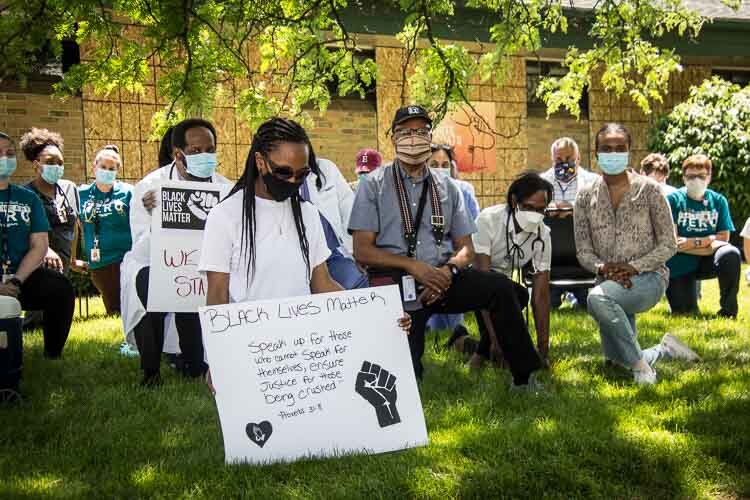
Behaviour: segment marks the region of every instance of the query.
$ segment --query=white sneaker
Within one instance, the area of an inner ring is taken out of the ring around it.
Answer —
[[[635,383],[641,385],[652,385],[656,384],[657,380],[657,373],[651,366],[649,371],[641,370],[633,370],[634,378]]]
[[[660,344],[665,348],[673,359],[681,359],[689,361],[699,361],[700,357],[684,343],[672,334],[668,333],[663,336]]]

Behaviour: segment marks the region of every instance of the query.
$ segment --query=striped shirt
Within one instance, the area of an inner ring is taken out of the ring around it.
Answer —
[[[577,169],[577,175],[573,180],[566,184],[559,182],[555,177],[553,167],[541,174],[541,177],[551,183],[554,187],[553,202],[565,202],[574,204],[579,188],[583,189],[592,184],[600,176],[587,170],[580,166]]]

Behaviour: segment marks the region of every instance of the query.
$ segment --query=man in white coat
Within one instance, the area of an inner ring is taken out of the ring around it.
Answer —
[[[131,231],[133,244],[131,251],[126,254],[121,266],[121,298],[122,316],[126,338],[131,345],[134,339],[138,347],[144,376],[142,386],[155,386],[161,383],[159,370],[164,339],[164,324],[167,313],[157,312],[147,312],[150,257],[151,212],[158,202],[156,191],[159,181],[170,180],[179,180],[228,184],[228,180],[215,172],[216,164],[216,131],[211,123],[200,119],[188,119],[176,125],[172,133],[173,162],[152,172],[135,185],[130,214]],[[204,357],[199,318],[197,313],[174,313],[174,320],[184,361],[182,370],[185,375],[195,377],[203,375],[207,368]]]
[[[318,167],[308,177],[300,189],[300,195],[303,200],[309,201],[317,208],[320,213],[327,244],[331,254],[327,262],[328,269],[333,279],[347,289],[363,288],[368,286],[367,276],[355,262],[352,252],[352,238],[347,229],[354,199],[354,194],[346,180],[336,165],[328,159],[318,158],[315,163]]]

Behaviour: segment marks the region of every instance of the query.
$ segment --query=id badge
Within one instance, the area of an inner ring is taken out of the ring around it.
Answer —
[[[91,250],[91,259],[90,257],[91,262],[99,262],[100,258],[100,251],[98,248],[94,248],[92,249]]]
[[[58,206],[57,207],[57,215],[60,222],[61,223],[67,223],[68,219],[66,211],[64,207]]]
[[[403,302],[412,302],[417,300],[416,287],[416,282],[414,277],[410,275],[404,275],[402,278]]]
[[[16,276],[13,274],[5,273],[3,274],[2,275],[2,282],[3,284],[7,284],[10,280],[14,278]]]

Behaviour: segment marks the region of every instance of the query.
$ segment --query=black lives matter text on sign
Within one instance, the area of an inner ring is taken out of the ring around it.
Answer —
[[[315,330],[290,338],[260,335],[247,344],[247,361],[256,375],[257,387],[265,404],[281,421],[325,411],[325,400],[328,394],[340,391],[349,392],[353,390],[351,375],[359,369],[361,361],[351,366],[346,365],[347,354],[353,338],[352,329],[331,328],[324,331]],[[385,305],[385,299],[376,292],[369,292],[346,298],[330,298],[321,303],[311,299],[292,304],[279,304],[274,307],[255,306],[231,314],[214,309],[206,310],[211,333],[220,334],[248,324],[260,325],[269,321],[291,321],[333,312],[354,312],[358,310]],[[351,379],[345,384],[345,378]]]
[[[161,191],[161,214],[162,228],[169,229],[198,230],[203,230],[208,213],[219,201],[219,194],[215,191],[193,189],[163,187]]]

